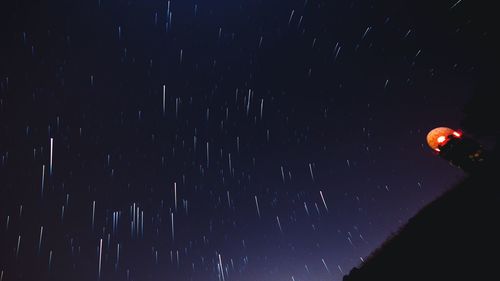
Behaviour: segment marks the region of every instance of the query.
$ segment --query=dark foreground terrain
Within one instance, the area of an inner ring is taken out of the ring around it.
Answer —
[[[374,252],[368,260],[357,268],[352,269],[350,273],[343,278],[344,281],[379,280],[500,280],[500,250],[500,186],[499,182],[500,174],[500,165],[497,157],[493,158],[486,167],[480,171],[468,176],[464,180],[424,208],[407,223],[397,234],[386,241],[379,249]]]

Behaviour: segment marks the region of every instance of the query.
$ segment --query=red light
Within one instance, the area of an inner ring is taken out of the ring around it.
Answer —
[[[458,132],[454,131],[453,134],[453,135],[457,137],[461,137],[461,134]]]
[[[435,148],[435,151],[440,152],[440,149],[439,148]]]

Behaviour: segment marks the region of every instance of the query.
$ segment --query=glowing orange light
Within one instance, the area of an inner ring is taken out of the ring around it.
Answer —
[[[430,148],[434,150],[438,149],[446,144],[449,137],[452,136],[456,137],[456,135],[454,135],[455,130],[445,127],[439,127],[430,131],[427,135],[427,142]]]
[[[457,137],[461,137],[461,134],[459,132],[455,131],[454,130],[453,135]]]

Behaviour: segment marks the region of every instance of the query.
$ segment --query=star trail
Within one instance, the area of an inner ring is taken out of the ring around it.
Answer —
[[[487,36],[469,13],[469,1],[454,1],[411,3],[395,1],[346,1],[168,0],[127,1],[122,0],[58,1],[18,1],[3,4],[0,63],[0,280],[82,280],[305,281],[338,280],[363,261],[416,212],[463,176],[463,172],[436,158],[427,147],[425,136],[430,129],[443,125],[457,128],[475,80],[475,68],[481,56],[479,40]]]

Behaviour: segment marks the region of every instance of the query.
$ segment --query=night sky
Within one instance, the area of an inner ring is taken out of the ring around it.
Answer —
[[[121,0],[55,1],[2,1],[1,8],[0,81],[0,280],[87,280],[300,281],[340,280],[421,208],[464,177],[463,172],[440,159],[427,147],[425,136],[433,127],[446,126],[459,129],[463,107],[474,92],[487,41],[491,39],[480,10],[468,1],[363,1],[163,0],[125,1]]]

